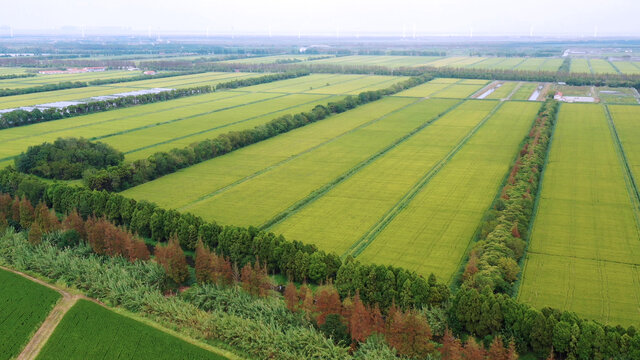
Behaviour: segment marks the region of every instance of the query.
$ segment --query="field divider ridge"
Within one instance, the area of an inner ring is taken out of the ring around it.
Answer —
[[[379,221],[370,228],[362,237],[352,244],[346,252],[342,256],[343,258],[349,255],[356,257],[362,253],[375,239],[379,233],[383,231],[386,227],[411,201],[450,160],[477,132],[502,106],[505,102],[500,102],[472,129],[449,152],[415,183],[413,187],[393,206],[381,217]]]
[[[520,81],[509,94],[505,97],[503,101],[511,100],[511,97],[525,84],[521,81]]]
[[[217,195],[258,176],[288,163],[298,158],[303,155],[313,151],[323,146],[331,143],[347,135],[378,122],[393,114],[416,104],[424,100],[425,99],[420,98],[415,101],[390,112],[384,115],[364,123],[342,133],[332,138],[311,147],[269,166],[244,177],[232,183],[226,185],[198,198],[178,209],[181,211],[187,209],[193,205]]]
[[[262,224],[259,228],[263,230],[267,230],[277,224],[283,221],[299,211],[303,208],[324,195],[336,186],[354,175],[363,168],[372,163],[377,159],[383,156],[390,151],[415,135],[448,113],[464,103],[464,99],[458,102],[444,112],[432,118],[395,141],[377,153],[364,160],[330,182],[312,192],[307,196],[294,204],[276,216]],[[403,110],[399,108],[397,111]]]
[[[624,178],[626,186],[634,211],[636,223],[636,228],[640,237],[640,193],[632,171],[627,158],[612,117],[608,105],[604,104],[603,107],[608,123],[609,128],[616,148],[616,152],[621,163],[624,169]]]
[[[230,123],[220,125],[185,135],[184,135],[142,147],[134,149],[124,152],[124,154],[128,154],[166,144],[193,136],[203,134],[212,131],[235,125],[240,124],[244,122],[250,121],[261,117],[271,115],[279,112],[288,110],[293,109],[297,107],[307,105],[319,101],[320,101],[329,99],[337,95],[328,95],[323,97],[299,104],[294,105],[284,108],[276,110],[266,113],[253,116]],[[284,97],[292,94],[286,94],[282,96]],[[274,98],[271,98],[266,100],[276,99]],[[250,106],[250,103],[246,104]]]
[[[134,128],[100,136],[90,138],[90,140],[99,140],[116,136],[137,131],[155,127],[169,124],[181,121],[186,120],[200,116],[207,115],[219,112],[241,107],[255,104],[288,96],[288,94],[284,95],[280,95],[273,97],[240,104],[214,110],[202,113],[190,115],[188,116],[157,123]]]

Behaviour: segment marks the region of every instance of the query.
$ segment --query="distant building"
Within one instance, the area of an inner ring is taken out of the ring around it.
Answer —
[[[554,100],[561,100],[563,97],[563,93],[561,92],[556,92],[556,94],[554,96]]]
[[[158,72],[150,70],[148,71],[144,71],[143,74],[146,75],[154,75]]]

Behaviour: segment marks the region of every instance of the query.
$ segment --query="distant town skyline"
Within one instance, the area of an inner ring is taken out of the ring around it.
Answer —
[[[335,0],[309,1],[276,0],[272,1],[242,0],[232,2],[224,1],[189,0],[180,1],[150,0],[127,1],[113,0],[107,2],[91,0],[69,0],[62,3],[42,0],[22,0],[3,3],[0,15],[0,35],[34,32],[66,32],[107,33],[149,35],[176,33],[205,35],[326,36],[390,35],[410,38],[414,36],[547,36],[551,35],[579,37],[610,36],[640,36],[640,30],[634,18],[640,11],[640,2],[630,0],[594,1],[566,1],[542,0],[527,3],[502,0],[471,1],[467,0],[442,0],[430,1],[402,0],[392,1],[370,0],[339,1]]]

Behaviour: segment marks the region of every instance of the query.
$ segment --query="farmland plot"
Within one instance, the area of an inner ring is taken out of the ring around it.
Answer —
[[[640,179],[640,106],[633,106],[611,105],[609,109],[628,162],[628,163],[637,186]]]
[[[523,82],[519,89],[512,95],[511,100],[528,100],[539,85],[538,83]]]
[[[606,323],[619,323],[628,324],[640,320],[640,298],[629,293],[638,292],[637,268],[639,264],[640,246],[637,219],[631,201],[633,195],[625,182],[623,167],[602,106],[582,104],[566,104],[561,107],[542,185],[537,213],[534,223],[519,296],[520,300],[538,307],[551,306],[576,312],[583,316],[591,316]],[[554,286],[539,285],[550,280]]]
[[[544,58],[529,58],[515,67],[514,70],[523,71],[538,71],[542,65],[547,60]]]
[[[482,80],[481,83],[473,84],[457,83],[449,87],[447,87],[433,94],[432,93],[432,97],[443,98],[458,98],[456,99],[464,98],[468,98],[476,92],[484,87],[489,81],[487,80]]]
[[[539,69],[539,70],[544,71],[556,72],[559,69],[563,62],[563,59],[555,58],[550,58],[545,61]]]
[[[482,217],[494,198],[522,140],[530,127],[539,107],[537,103],[513,102],[503,104],[451,159],[421,188],[416,191],[408,204],[398,204],[396,215],[390,218],[386,226],[372,229],[369,244],[358,257],[364,261],[405,267],[426,276],[433,273],[440,278],[450,280],[459,267],[465,252]]]
[[[503,82],[502,85],[486,97],[486,99],[501,99],[506,98],[511,94],[518,84],[518,82]]]
[[[286,212],[299,201],[330,182],[389,147],[411,131],[423,125],[451,106],[452,101],[432,101],[424,100],[388,115],[379,121],[372,123],[275,168],[261,174],[250,180],[224,190],[206,199],[190,204],[183,209],[208,218],[212,217],[224,224],[249,225],[261,225]]]
[[[89,301],[79,300],[66,314],[36,359],[42,360],[55,359],[81,360],[88,359],[226,359],[225,357],[211,352],[150,326],[127,317],[113,312]]]
[[[270,230],[283,234],[289,239],[295,239],[314,244],[324,250],[343,254],[359,239],[418,182],[443,160],[446,156],[498,103],[487,101],[469,101],[453,109],[436,121],[364,168],[350,178],[339,184],[324,195]]]
[[[18,355],[29,341],[32,335],[40,326],[61,296],[55,291],[13,273],[0,269],[0,359],[11,359]]]
[[[570,72],[575,73],[592,73],[587,59],[573,58],[571,61]]]
[[[589,60],[592,71],[597,74],[601,74],[605,73],[614,74],[618,73],[614,67],[609,62],[609,61],[601,59],[591,59]]]
[[[625,74],[640,74],[640,68],[636,66],[631,62],[627,61],[616,61],[611,63],[622,73]]]
[[[388,97],[341,114],[332,116],[326,119],[235,151],[220,157],[198,164],[125,191],[123,195],[137,199],[145,199],[155,202],[163,207],[180,208],[217,191],[230,184],[246,180],[270,168],[287,162],[289,158],[294,158],[352,132],[404,107],[419,99]],[[208,219],[217,219],[216,214],[210,213]],[[166,191],[180,187],[180,192]]]
[[[201,74],[188,75],[165,78],[153,79],[87,87],[28,94],[0,97],[0,109],[12,108],[62,101],[79,100],[97,96],[108,95],[132,91],[159,87],[170,88],[178,88],[207,85],[214,85],[221,82],[231,81],[237,79],[257,76],[256,74],[234,73],[205,73]]]

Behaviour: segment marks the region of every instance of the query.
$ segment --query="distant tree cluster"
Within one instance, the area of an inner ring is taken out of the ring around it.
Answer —
[[[18,171],[46,178],[63,180],[80,179],[84,171],[91,169],[99,169],[120,164],[124,159],[124,154],[101,142],[92,142],[83,138],[59,138],[52,143],[46,142],[40,145],[32,146],[15,158],[15,164]]]
[[[18,88],[10,88],[0,89],[0,97],[18,95],[41,92],[53,91],[67,89],[86,87],[89,85],[85,82],[61,82],[54,84],[48,84],[30,87]]]
[[[22,73],[20,74],[10,74],[0,75],[0,80],[14,79],[21,78],[35,77],[37,75],[33,73]]]
[[[419,76],[395,84],[385,89],[363,92],[356,96],[348,96],[339,101],[329,102],[326,106],[318,105],[310,111],[292,115],[285,115],[253,128],[241,131],[234,131],[222,134],[213,139],[209,139],[194,143],[184,148],[175,148],[166,152],[157,152],[147,158],[97,171],[87,172],[84,177],[84,182],[89,189],[115,191],[121,191],[155,179],[161,176],[172,173],[178,170],[225,154],[235,150],[292,130],[324,119],[334,114],[343,112],[379,99],[385,95],[389,95],[431,80],[431,76]],[[282,75],[267,75],[261,78],[269,79],[273,81]],[[248,82],[252,85],[253,79],[237,80],[238,83]]]

